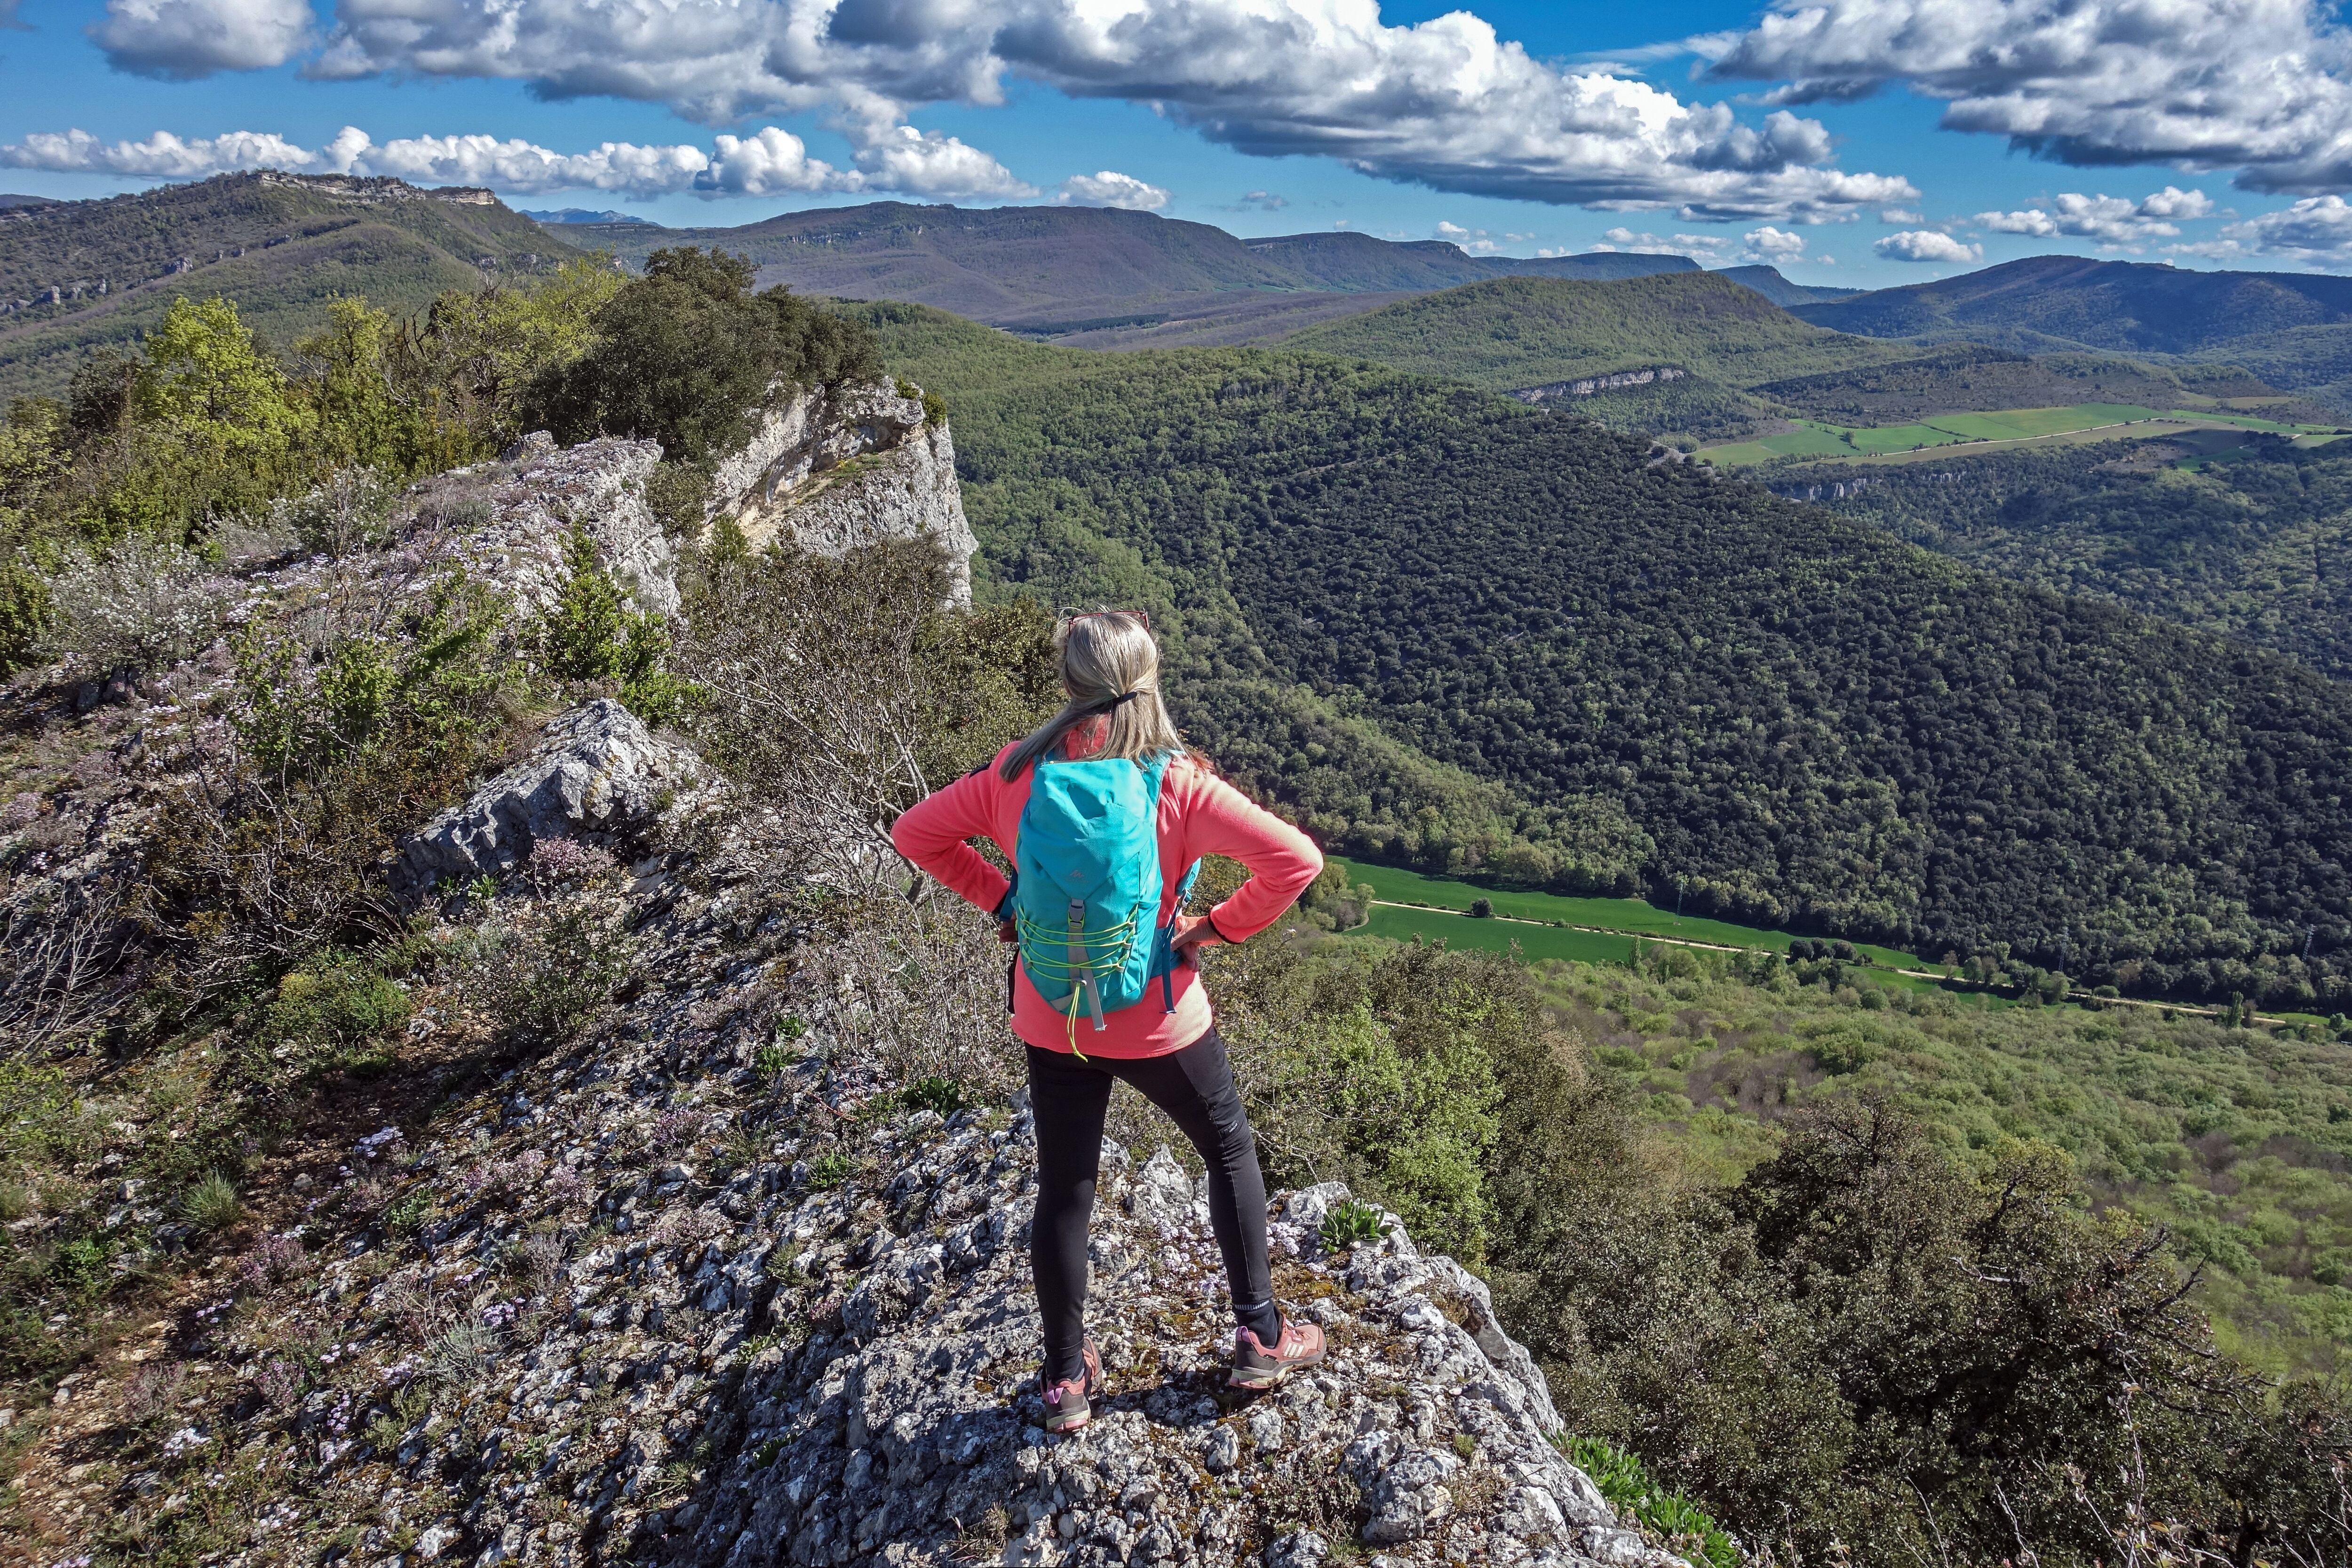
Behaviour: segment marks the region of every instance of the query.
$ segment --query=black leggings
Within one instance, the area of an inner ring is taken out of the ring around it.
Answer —
[[[1171,1054],[1138,1059],[1076,1057],[1031,1046],[1026,1052],[1038,1154],[1039,1189],[1031,1237],[1033,1268],[1043,1320],[1046,1365],[1056,1379],[1079,1375],[1087,1283],[1088,1237],[1107,1108],[1114,1079],[1130,1083],[1176,1123],[1202,1155],[1208,1170],[1210,1215],[1235,1306],[1253,1309],[1271,1301],[1265,1187],[1253,1132],[1239,1098],[1222,1038],[1213,1026],[1195,1043]]]

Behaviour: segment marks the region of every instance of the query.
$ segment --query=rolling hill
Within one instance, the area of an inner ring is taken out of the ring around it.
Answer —
[[[2242,368],[2273,386],[2345,405],[2352,397],[2352,279],[2310,274],[2195,271],[2154,264],[2045,256],[2018,260],[1955,278],[1791,308],[1804,320],[1842,331],[1926,342],[1968,340],[2028,353],[2090,351],[2164,356]]]
[[[1491,391],[1519,391],[1630,370],[1671,366],[1718,385],[1740,388],[1796,374],[1844,370],[1916,355],[1913,352],[1812,326],[1720,273],[1692,271],[1601,283],[1511,278],[1415,299],[1297,334],[1286,346],[1371,359],[1412,374],[1449,377]]]
[[[53,199],[31,195],[0,193],[0,210],[31,207],[53,205]]]
[[[564,225],[563,237],[574,244],[604,247],[635,265],[657,247],[709,245],[748,257],[759,265],[761,281],[842,298],[919,302],[1039,337],[1086,333],[1091,348],[1160,346],[1171,338],[1217,342],[1279,337],[1315,319],[1381,304],[1359,296],[1435,290],[1519,272],[1602,278],[1696,268],[1689,258],[1604,253],[1557,258],[1477,258],[1438,241],[1395,243],[1346,231],[1244,240],[1213,226],[1109,208],[1026,206],[979,209],[887,202],[789,214],[740,227],[667,229],[639,224]]]
[[[1874,291],[1853,299],[1795,307],[1804,320],[1844,332],[1918,340],[1968,338],[2039,349],[2062,347],[2186,355],[2210,353],[2236,340],[2352,321],[2352,279],[2315,275],[2192,271],[2162,265],[2052,256],[2021,259],[1948,279]]]
[[[1864,289],[1796,284],[1784,277],[1776,268],[1767,265],[1748,265],[1719,269],[1722,275],[1758,292],[1775,304],[1786,308],[1802,304],[1834,301],[1861,295]]]
[[[2163,461],[2179,454],[2158,446],[2099,445],[1962,457],[1916,465],[1850,464],[1829,469],[1778,468],[1769,481],[1777,491],[1819,496],[1820,504],[2003,576],[2063,593],[2097,595],[2188,626],[2289,653],[2337,681],[2352,678],[2352,442],[2307,448],[2258,437],[2231,459],[2189,470]]]
[[[577,253],[482,189],[422,189],[395,180],[259,174],[235,174],[123,196],[0,210],[0,398],[62,388],[85,351],[99,344],[129,342],[159,321],[176,296],[227,296],[263,336],[283,343],[322,324],[328,301],[339,294],[362,294],[394,310],[420,309],[446,288],[478,288],[487,277],[526,275]]]
[[[1150,606],[1180,669],[1181,720],[1219,763],[1284,800],[1332,846],[1425,866],[1495,865],[1558,888],[1685,888],[1692,912],[1829,931],[1933,954],[2000,945],[2084,981],[2342,1007],[2352,1000],[2352,804],[2335,784],[2352,749],[2352,690],[2280,656],[1969,570],[1862,524],[1680,463],[1586,421],[1373,364],[1289,350],[1184,351],[1108,359],[1019,341],[909,306],[869,306],[895,366],[949,398],[985,594]]]

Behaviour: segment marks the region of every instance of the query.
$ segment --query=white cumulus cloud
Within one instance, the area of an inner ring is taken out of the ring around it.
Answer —
[[[1804,237],[1766,226],[1746,234],[1743,237],[1748,253],[1765,262],[1793,262],[1802,259],[1808,242]]]
[[[2178,237],[2181,232],[2176,221],[2208,217],[2215,207],[2202,191],[2168,187],[2136,203],[2126,198],[2063,193],[2043,205],[2023,210],[1978,213],[1972,221],[1989,230],[2042,237],[2088,237],[2106,246],[2129,246],[2151,237]]]
[[[528,142],[480,134],[405,138],[377,144],[366,132],[349,126],[320,149],[306,149],[276,133],[240,132],[189,140],[161,131],[142,141],[105,142],[81,130],[28,134],[20,142],[0,145],[0,166],[185,180],[250,169],[394,176],[415,183],[483,185],[519,195],[574,189],[646,195],[687,191],[708,196],[888,190],[927,196],[1034,195],[992,157],[952,138],[908,131],[878,152],[860,149],[857,168],[843,170],[810,156],[799,136],[772,126],[748,136],[718,135],[709,152],[692,144],[646,145],[609,142],[583,153],[560,153]]]
[[[191,80],[224,70],[247,70],[280,65],[310,44],[315,18],[308,0],[109,0],[106,19],[88,29],[116,67],[137,74]]]
[[[2020,150],[2081,166],[2159,162],[2192,171],[2238,169],[2237,184],[2259,191],[2313,192],[2352,185],[2352,36],[2318,0],[1778,0],[1752,30],[1691,41],[1712,58],[1717,77],[1782,81],[1769,99],[1787,104],[1852,100],[1897,81],[1947,104],[1941,121],[1948,129],[2000,135]]]
[[[2342,268],[2352,264],[2352,205],[2336,195],[2300,199],[2286,208],[2226,226],[2219,241],[2169,247],[2176,251],[2222,260],[2280,258],[2309,265]]]
[[[1898,233],[1877,240],[1873,247],[1877,255],[1887,259],[1922,263],[1968,263],[1982,258],[1981,246],[1964,242],[1935,230],[1911,230]]]
[[[1606,230],[1595,250],[1658,255],[1689,255],[1697,258],[1714,257],[1727,249],[1730,242],[1724,237],[1681,234],[1665,237],[1621,226]],[[1538,254],[1564,256],[1574,253],[1566,248]]]
[[[1167,207],[1172,196],[1169,191],[1129,175],[1105,169],[1094,174],[1074,175],[1063,183],[1057,199],[1066,204],[1110,207],[1153,213]]]
[[[951,138],[907,148],[875,132],[924,103],[1001,104],[1013,77],[1078,96],[1145,103],[1213,141],[1257,156],[1327,156],[1370,175],[1447,191],[1622,210],[1669,208],[1705,221],[1822,222],[1917,196],[1903,177],[1838,169],[1825,127],[1782,109],[1747,123],[1722,103],[1696,102],[1608,68],[1540,61],[1471,12],[1457,10],[1410,26],[1385,26],[1375,0],[337,0],[334,29],[305,68],[328,79],[381,75],[510,79],[551,98],[608,95],[662,103],[709,124],[758,113],[824,112],[851,134],[860,173],[911,191],[936,166],[939,182],[975,194],[1018,184],[984,169]],[[197,72],[230,63],[227,54],[189,55],[179,42],[207,14],[226,28],[240,7],[288,5],[289,0],[116,0],[110,46],[125,63],[184,58]],[[165,6],[185,7],[180,22],[165,26]]]

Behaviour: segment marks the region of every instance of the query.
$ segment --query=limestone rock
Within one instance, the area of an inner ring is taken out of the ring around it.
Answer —
[[[554,605],[568,574],[563,553],[573,524],[584,524],[602,560],[640,609],[670,617],[679,610],[673,546],[653,516],[646,498],[646,482],[663,456],[657,442],[606,437],[560,449],[544,432],[536,432],[509,448],[503,471],[494,473],[486,494],[492,515],[465,540],[461,552],[471,566],[510,594],[525,615],[542,613]]]
[[[618,701],[604,698],[562,714],[546,725],[543,740],[530,757],[482,784],[464,803],[443,813],[404,844],[392,876],[394,891],[411,901],[422,900],[444,877],[461,883],[514,869],[540,839],[583,832],[616,833],[640,829],[654,821],[664,795],[689,787],[700,779],[696,759],[683,748],[656,737]]]
[[[962,507],[955,476],[952,437],[945,425],[928,425],[920,400],[900,396],[888,384],[802,390],[768,414],[747,446],[718,465],[710,503],[711,515],[732,517],[756,548],[781,535],[804,549],[833,556],[883,540],[930,537],[939,541],[950,558],[954,603],[970,604],[970,560],[978,546]]]

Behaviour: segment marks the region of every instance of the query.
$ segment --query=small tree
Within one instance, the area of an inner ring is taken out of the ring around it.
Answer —
[[[1490,899],[1482,896],[1475,899],[1470,906],[1468,912],[1472,918],[1482,919],[1493,918],[1495,912],[1493,904]]]

